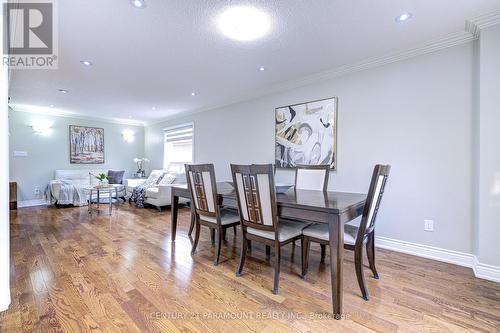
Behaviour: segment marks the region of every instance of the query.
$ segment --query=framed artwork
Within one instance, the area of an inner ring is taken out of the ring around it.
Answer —
[[[337,117],[338,97],[331,98],[276,108],[275,113],[275,162],[277,167],[286,168],[292,168],[298,165],[328,165],[336,171],[337,163]]]
[[[70,164],[104,164],[104,129],[100,128],[71,125],[69,126],[70,148]]]

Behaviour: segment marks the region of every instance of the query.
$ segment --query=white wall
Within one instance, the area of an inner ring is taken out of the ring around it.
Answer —
[[[500,24],[481,31],[480,40],[480,90],[479,131],[479,183],[478,246],[478,256],[481,263],[500,266],[500,245],[498,239],[500,232]]]
[[[330,177],[330,190],[361,192],[367,191],[372,169],[376,163],[388,163],[393,166],[382,209],[377,222],[377,235],[469,253],[472,253],[472,206],[471,201],[472,145],[473,77],[473,44],[469,43],[441,51],[292,90],[146,127],[145,133],[146,156],[151,159],[153,168],[161,167],[163,157],[162,128],[190,121],[195,123],[195,163],[210,162],[215,164],[218,180],[230,180],[229,163],[274,163],[274,108],[280,106],[334,96],[339,96],[338,135],[338,171]],[[423,219],[435,219],[435,232],[423,231]]]
[[[75,168],[84,169],[94,168],[106,170],[111,168],[121,170],[126,169],[128,176],[135,171],[136,167],[132,160],[136,157],[142,157],[144,153],[144,128],[140,126],[132,126],[113,123],[56,116],[50,116],[24,112],[11,111],[9,113],[10,137],[10,180],[18,182],[18,200],[23,201],[27,200],[42,199],[34,194],[35,187],[39,188],[42,192],[54,175],[54,170]],[[69,125],[78,125],[104,128],[105,156],[105,164],[88,165],[82,164],[70,164],[69,157]],[[37,119],[41,119],[52,122],[52,134],[44,136],[35,133],[31,127],[32,122]],[[123,130],[131,130],[135,132],[135,140],[131,143],[125,142],[122,134]],[[13,151],[24,151],[28,152],[28,157],[13,157]]]
[[[10,303],[10,289],[9,285],[10,271],[9,214],[9,188],[8,184],[9,180],[8,138],[8,111],[7,102],[8,90],[7,67],[0,65],[0,311],[6,310]],[[3,6],[0,6],[0,36],[3,36]]]

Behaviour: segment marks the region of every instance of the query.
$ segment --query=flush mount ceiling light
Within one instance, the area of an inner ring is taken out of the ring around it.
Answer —
[[[67,94],[70,92],[68,90],[64,89],[58,89],[58,93],[59,92],[63,94]]]
[[[81,60],[80,63],[85,66],[91,66],[94,64],[90,61],[86,60]]]
[[[191,96],[195,96],[198,94],[195,92],[193,92],[192,91]]]
[[[259,71],[263,72],[264,70],[265,72],[265,67],[261,67],[263,66],[259,67]]]
[[[222,12],[218,18],[217,23],[218,27],[224,35],[232,39],[240,41],[251,41],[262,37],[268,33],[271,27],[271,21],[269,15],[263,11],[257,8],[249,6],[234,6],[236,7],[231,7]]]
[[[412,13],[408,12],[400,15],[395,18],[395,21],[399,23],[404,22],[412,18]]]
[[[130,0],[131,5],[137,8],[138,8],[142,9],[146,7],[146,4],[144,0]]]

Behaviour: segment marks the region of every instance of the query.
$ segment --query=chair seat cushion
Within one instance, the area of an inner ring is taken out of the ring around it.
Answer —
[[[308,227],[303,230],[303,235],[306,236],[315,238],[327,241],[329,240],[329,228],[328,224],[315,224]],[[344,244],[354,245],[355,243],[358,231],[358,227],[347,224],[344,227]]]
[[[240,221],[240,218],[238,214],[234,212],[225,210],[221,210],[221,224],[223,225],[235,223]],[[217,222],[216,218],[211,216],[201,215],[200,213],[200,220],[216,224]]]
[[[286,221],[279,221],[279,242],[283,242],[301,235],[303,229],[305,225],[301,223]],[[255,235],[274,240],[275,239],[275,235],[274,231],[265,231],[249,227],[247,227],[247,232],[251,234]]]

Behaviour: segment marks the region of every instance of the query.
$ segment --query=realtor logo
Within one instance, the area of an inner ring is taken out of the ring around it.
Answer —
[[[2,65],[15,69],[57,69],[57,48],[55,6],[54,1],[26,0],[17,2],[11,2],[3,3],[3,9],[5,16],[3,30],[4,34],[3,39],[3,54]]]

